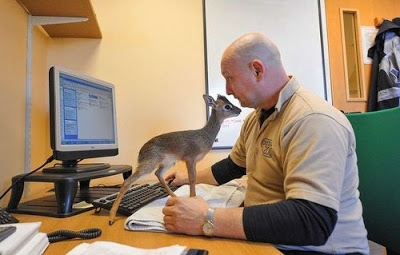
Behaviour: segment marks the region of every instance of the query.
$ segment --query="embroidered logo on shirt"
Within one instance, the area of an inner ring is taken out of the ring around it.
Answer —
[[[265,157],[272,158],[272,140],[268,138],[264,138],[261,142],[262,150],[262,152]]]

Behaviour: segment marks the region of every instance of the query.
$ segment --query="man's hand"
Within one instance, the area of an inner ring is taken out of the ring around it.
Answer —
[[[169,173],[168,173],[164,179],[168,182],[171,182],[171,184],[177,186],[181,186],[189,183],[187,171],[179,171],[175,170]]]
[[[165,177],[164,179],[172,184],[176,186],[180,186],[189,183],[189,180],[187,171],[183,170],[173,170],[169,172],[168,172]],[[208,167],[197,172],[196,175],[196,184],[200,183],[204,183],[214,185],[218,185],[218,184],[214,177],[212,173],[211,167]]]
[[[203,235],[202,227],[204,223],[206,215],[207,210],[209,206],[203,198],[197,196],[195,197],[173,197],[168,199],[165,206],[162,211],[164,215],[164,221],[166,229],[170,231],[191,235]]]

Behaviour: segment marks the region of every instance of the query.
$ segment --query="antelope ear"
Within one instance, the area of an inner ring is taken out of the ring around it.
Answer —
[[[212,106],[210,107],[215,108],[217,107],[217,103],[216,102],[211,96],[204,94],[203,96],[204,100],[208,106]]]

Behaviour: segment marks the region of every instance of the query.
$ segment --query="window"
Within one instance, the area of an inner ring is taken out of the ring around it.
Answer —
[[[361,54],[359,24],[358,10],[340,9],[341,20],[342,38],[342,42],[344,62],[344,70],[346,83],[347,101],[366,101],[365,89],[364,80],[364,67],[362,61]]]

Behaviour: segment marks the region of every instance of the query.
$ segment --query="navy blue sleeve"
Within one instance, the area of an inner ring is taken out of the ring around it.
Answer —
[[[337,212],[333,209],[306,200],[298,199],[291,199],[271,204],[267,204],[245,207],[243,213],[243,224],[245,233],[248,240],[259,242],[266,242],[275,244],[296,245],[300,246],[309,245],[322,245],[326,243],[335,226],[337,219]]]
[[[220,161],[212,165],[211,169],[214,177],[218,183],[219,184],[223,184],[228,182],[234,179],[239,178],[246,174],[246,168],[242,167],[239,166],[234,163],[229,156],[227,158]]]

